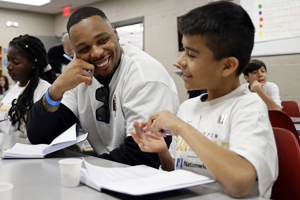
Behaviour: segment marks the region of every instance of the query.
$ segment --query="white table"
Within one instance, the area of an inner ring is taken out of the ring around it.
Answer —
[[[142,196],[130,196],[108,191],[99,192],[84,185],[80,184],[79,187],[73,188],[65,188],[61,186],[60,174],[59,169],[58,160],[68,157],[79,157],[84,156],[87,161],[91,164],[106,167],[126,167],[126,165],[94,157],[84,155],[79,153],[66,150],[60,150],[60,151],[50,154],[44,159],[0,159],[0,182],[11,182],[14,186],[12,200],[91,200],[95,199],[100,200],[133,199],[141,199],[145,200],[160,199],[175,200],[179,199],[194,200],[206,200],[210,199],[231,200],[226,191],[220,187],[219,183],[215,183],[162,193]],[[5,135],[2,147],[2,150],[12,147],[16,142],[23,143],[27,143],[29,141]],[[252,197],[258,194],[257,185],[251,192],[248,199],[255,200],[261,200],[264,198]]]

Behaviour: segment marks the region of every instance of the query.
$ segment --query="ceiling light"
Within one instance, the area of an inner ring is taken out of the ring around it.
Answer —
[[[52,1],[50,0],[0,0],[2,1],[14,3],[24,4],[36,6],[40,6],[48,3]]]
[[[14,27],[18,27],[19,26],[18,22],[14,22]]]
[[[7,21],[6,23],[6,27],[7,25],[8,27],[12,25],[11,21]]]
[[[7,27],[13,27],[17,28],[19,25],[19,23],[17,22],[7,21],[6,24]]]

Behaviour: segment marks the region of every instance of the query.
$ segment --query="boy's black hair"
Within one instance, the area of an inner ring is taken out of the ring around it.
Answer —
[[[101,10],[97,8],[93,7],[83,7],[78,9],[69,17],[69,19],[67,25],[67,30],[69,33],[69,29],[74,25],[78,23],[82,20],[93,16],[97,16],[97,15],[103,18],[103,19],[108,21],[108,20],[104,12]]]
[[[230,2],[218,2],[214,3],[211,3],[201,7],[197,7],[179,18],[179,30],[183,35],[190,36],[199,34],[205,36],[207,40],[206,43],[207,47],[212,51],[215,59],[219,60],[226,57],[234,57],[238,59],[239,65],[236,76],[239,76],[248,62],[249,62],[254,43],[254,36],[255,28],[249,16],[241,6]]]
[[[8,45],[18,48],[21,55],[25,57],[29,62],[33,61],[35,62],[35,66],[32,72],[29,83],[21,94],[20,94],[18,98],[12,100],[12,106],[8,113],[13,126],[18,122],[18,130],[20,130],[20,126],[25,122],[25,117],[33,104],[33,100],[34,92],[38,85],[39,81],[39,77],[49,82],[49,83],[53,83],[56,78],[55,74],[53,70],[44,71],[48,64],[48,60],[46,50],[42,42],[38,38],[25,34],[27,35],[21,35],[13,39]]]
[[[262,67],[264,67],[267,72],[267,69],[265,63],[260,60],[254,59],[252,61],[251,59],[249,63],[248,63],[243,71],[243,74],[247,76],[250,74],[248,73],[250,73],[261,68]]]

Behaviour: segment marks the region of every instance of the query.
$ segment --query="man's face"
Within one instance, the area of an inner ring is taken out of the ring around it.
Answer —
[[[103,19],[99,16],[93,16],[82,20],[78,23],[72,26],[69,31],[70,39],[75,52],[78,58],[90,63],[95,66],[94,75],[102,77],[108,77],[113,73],[119,62],[121,57],[121,49],[118,40],[118,35],[117,31],[113,28],[109,22]]]
[[[65,54],[66,54],[71,57],[75,56],[74,55],[74,51],[71,44],[70,40],[68,39],[65,43],[61,44],[63,45]]]
[[[254,80],[256,80],[263,85],[265,84],[267,77],[267,73],[264,67],[262,66],[261,68],[253,71],[249,73],[248,72],[248,76],[244,75],[245,80],[249,83],[252,84]]]

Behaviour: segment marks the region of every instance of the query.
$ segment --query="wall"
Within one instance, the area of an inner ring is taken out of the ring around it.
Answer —
[[[103,10],[111,22],[116,22],[142,16],[145,16],[145,51],[161,62],[166,68],[176,83],[179,94],[180,100],[182,102],[188,98],[182,79],[174,73],[175,69],[172,64],[177,61],[178,57],[182,54],[178,52],[177,35],[177,17],[187,12],[193,8],[199,6],[206,4],[208,0],[125,0],[105,0],[91,5],[99,8]],[[279,86],[281,98],[283,100],[296,100],[300,106],[300,93],[298,90],[298,85],[300,85],[300,78],[296,75],[300,74],[300,54],[295,54],[293,55],[281,55],[265,57],[257,57],[266,63],[268,70],[268,80],[274,82]],[[61,33],[66,31],[66,25],[68,18],[62,17],[60,14],[55,16],[54,27],[54,31],[56,35],[61,35]],[[243,76],[240,77],[241,83],[245,83]],[[240,1],[236,0],[232,2],[239,3]]]
[[[50,15],[35,13],[20,11],[5,9],[0,9],[0,44],[3,48],[7,48],[10,41],[15,37],[21,35],[28,34],[38,36],[54,36],[54,29],[53,31],[54,23],[54,16]],[[15,21],[19,23],[19,28],[11,27],[7,27],[6,24],[7,21]],[[7,75],[7,70],[4,66],[4,75]],[[14,83],[8,75],[10,84]]]

